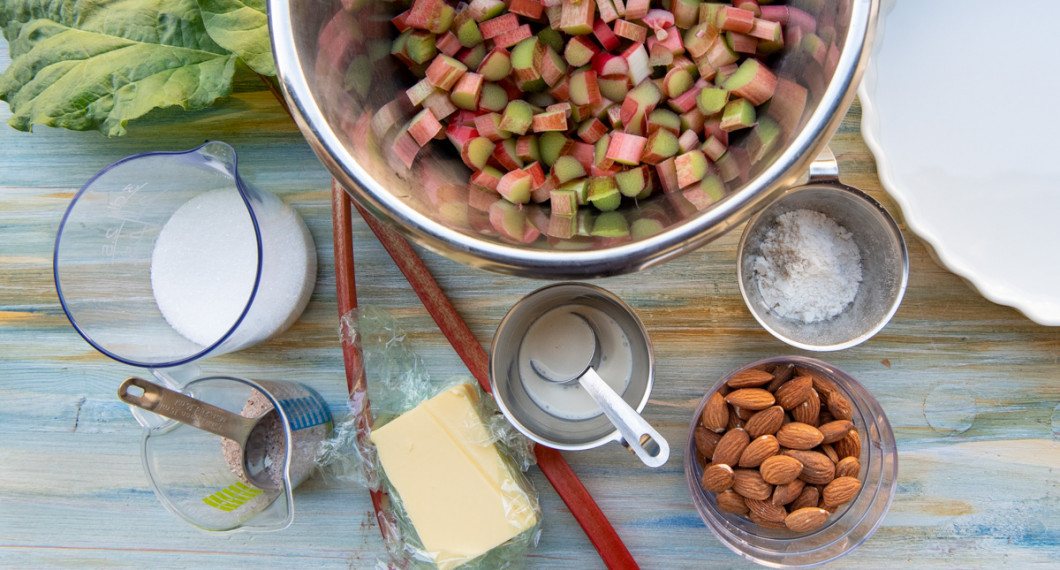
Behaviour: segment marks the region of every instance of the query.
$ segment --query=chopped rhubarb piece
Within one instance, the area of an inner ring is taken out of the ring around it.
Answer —
[[[654,31],[655,37],[659,40],[664,40],[670,35],[667,30],[673,27],[674,23],[674,17],[672,13],[666,10],[660,9],[652,9],[641,19],[642,23]]]
[[[539,133],[549,131],[567,131],[567,114],[560,109],[555,111],[548,111],[533,115],[532,127],[534,132]]]
[[[478,131],[472,126],[449,124],[445,130],[445,136],[458,151],[471,139],[479,137]]]
[[[472,18],[477,22],[482,22],[499,16],[506,8],[505,3],[501,0],[471,0],[467,9]]]
[[[511,53],[511,64],[516,83],[522,91],[533,91],[543,86],[543,81],[539,72],[535,65],[535,53],[538,43],[536,38],[530,37],[519,42],[513,49]]]
[[[606,157],[617,163],[627,165],[638,165],[648,139],[641,136],[629,134],[622,132],[616,132],[611,135],[610,143],[607,148]]]
[[[457,108],[451,101],[447,92],[436,90],[422,102],[423,107],[430,109],[437,119],[442,120],[448,117],[457,111]]]
[[[751,36],[767,42],[779,43],[783,41],[782,28],[780,23],[759,18],[756,18],[751,30],[747,33]]]
[[[493,39],[503,34],[517,29],[520,25],[517,15],[512,13],[507,13],[479,23],[478,27],[481,34],[484,39]]]
[[[593,26],[593,34],[604,50],[609,51],[616,49],[620,43],[618,38],[611,29],[604,19],[597,19]]]
[[[591,179],[589,190],[588,201],[595,207],[602,212],[609,212],[617,209],[621,202],[622,195],[619,193],[617,185],[613,177],[609,176],[598,176]]]
[[[438,134],[443,131],[443,126],[437,119],[429,109],[423,109],[411,119],[407,128],[408,132],[416,141],[421,147],[425,145]]]
[[[701,0],[671,0],[671,4],[670,8],[674,18],[674,26],[681,29],[688,29],[697,24],[699,16],[699,11]]]
[[[651,165],[655,165],[670,157],[677,155],[680,149],[677,136],[669,130],[659,129],[654,132],[648,137],[641,156],[640,161]]]
[[[695,131],[689,130],[684,130],[678,138],[678,142],[679,148],[682,153],[691,151],[700,146],[700,140]]]
[[[765,5],[760,7],[760,19],[771,21],[781,24],[786,24],[788,21],[788,6],[784,5]]]
[[[704,141],[700,148],[712,161],[717,161],[727,150],[727,145],[718,137],[711,135]]]
[[[733,51],[739,54],[752,54],[756,53],[759,43],[758,39],[746,34],[728,31],[726,34],[726,42],[732,47]]]
[[[508,138],[501,141],[495,147],[492,157],[504,169],[509,171],[522,168],[524,162],[517,156],[516,147],[516,140]]]
[[[756,0],[733,0],[733,6],[739,8],[751,11],[755,14],[756,18],[761,16],[760,3]],[[765,0],[768,2],[773,0]]]
[[[422,104],[424,100],[436,90],[435,88],[427,78],[426,78],[420,80],[405,91],[407,97],[414,107]]]
[[[718,176],[709,174],[698,183],[682,190],[681,195],[698,210],[702,210],[712,205],[721,199],[724,193],[724,184]]]
[[[633,85],[637,85],[646,79],[651,76],[651,68],[649,64],[648,52],[643,44],[633,44],[622,53],[622,57],[626,59],[629,69],[630,80]]]
[[[597,82],[597,76],[596,72],[589,70],[581,70],[571,75],[569,84],[570,96],[570,101],[575,105],[590,105],[600,101],[601,96]]]
[[[511,100],[506,107],[498,127],[502,130],[523,135],[528,131],[532,123],[533,117],[533,111],[529,104],[522,100]]]
[[[390,20],[399,33],[403,32],[408,29],[409,29],[409,25],[407,23],[407,18],[409,14],[409,10],[405,10],[394,17]]]
[[[504,198],[513,203],[523,204],[529,202],[532,188],[532,178],[530,174],[521,169],[517,169],[505,173],[501,178],[498,185],[497,190]]]
[[[573,216],[577,211],[578,204],[577,197],[574,191],[569,189],[556,188],[550,192],[550,205],[552,216]]]
[[[539,0],[511,0],[508,6],[509,12],[523,16],[536,21],[542,17],[544,8]]]
[[[623,19],[619,19],[614,22],[613,33],[617,36],[631,41],[635,43],[642,43],[646,42],[648,29],[644,26]]]
[[[507,93],[503,88],[494,83],[483,83],[482,90],[479,101],[479,110],[483,112],[493,112],[498,113],[503,112],[509,100]]]
[[[698,149],[681,154],[676,157],[674,164],[677,174],[677,183],[680,188],[684,188],[701,180],[705,177],[708,171],[709,165],[708,158]]]
[[[467,110],[472,111],[477,109],[482,91],[483,81],[483,77],[476,73],[472,72],[468,72],[463,74],[451,91],[450,98],[457,107]]]
[[[478,23],[473,19],[469,10],[465,9],[458,12],[455,18],[451,29],[464,47],[473,47],[482,43],[484,39],[478,27]]]
[[[411,27],[429,31],[435,34],[439,34],[449,29],[456,11],[443,0],[415,0],[409,10],[404,23]]]
[[[706,121],[706,117],[696,108],[692,108],[692,109],[680,115],[681,125],[681,131],[686,130],[701,131]]]
[[[755,122],[756,114],[755,108],[748,99],[740,98],[729,101],[726,105],[722,117],[720,125],[723,130],[731,132],[737,130],[751,127]]]
[[[691,89],[694,83],[693,77],[689,72],[682,68],[674,67],[667,72],[663,80],[663,91],[667,97],[672,98],[679,96]]]
[[[708,23],[701,23],[694,26],[685,32],[683,44],[688,53],[694,58],[699,58],[704,56],[708,51],[711,45],[718,37],[718,30],[712,25]]]
[[[734,7],[722,7],[718,11],[715,21],[716,27],[721,30],[743,33],[749,32],[752,28],[754,24],[755,15],[753,11],[743,9]]]
[[[583,35],[590,34],[592,31],[595,12],[595,4],[594,0],[568,0],[563,2],[560,23],[560,29],[564,32],[570,35]]]
[[[570,155],[577,159],[588,172],[595,163],[595,152],[594,145],[575,140],[572,140],[572,144],[570,150]]]
[[[551,169],[552,176],[561,184],[586,176],[588,170],[577,159],[572,156],[559,156],[556,160]]]
[[[714,81],[716,84],[721,85],[739,69],[739,64],[733,63],[722,66],[718,68]]]
[[[680,132],[681,128],[680,117],[669,109],[657,108],[650,113],[647,120],[648,127],[647,129],[648,135],[659,129],[668,130],[676,135]]]
[[[574,193],[576,200],[578,206],[588,204],[588,196],[590,179],[586,178],[582,178],[580,179],[574,180],[560,186],[559,190],[568,190]]]
[[[569,41],[565,47],[564,52],[564,58],[571,66],[578,67],[588,64],[591,60],[600,50],[592,41],[583,36],[576,36]]]
[[[523,170],[531,176],[532,184],[532,188],[536,189],[542,186],[548,178],[540,162],[535,161],[525,166]]]
[[[451,32],[447,32],[436,39],[436,48],[442,53],[450,57],[456,55],[463,47],[456,35]]]
[[[485,43],[481,43],[475,46],[461,50],[455,57],[459,61],[470,69],[477,68],[480,64],[486,54],[486,47]]]
[[[498,81],[506,77],[510,74],[512,69],[510,55],[504,48],[495,48],[487,53],[477,68],[477,72],[483,76],[487,81]]]
[[[695,85],[691,88],[678,96],[670,99],[667,103],[670,109],[678,113],[684,113],[696,108],[698,95],[703,88]]]
[[[620,15],[612,0],[595,0],[600,16],[600,22],[609,23],[617,19]],[[614,49],[612,48],[605,48],[606,49]]]
[[[587,143],[594,143],[610,130],[599,118],[592,117],[581,123],[577,130],[578,137]]]
[[[641,19],[647,15],[650,8],[651,0],[626,0],[626,7],[625,18],[631,20],[636,20]]]
[[[543,183],[533,188],[531,195],[531,201],[538,204],[546,202],[549,200],[551,192],[556,189],[556,183],[553,178],[546,176]],[[530,175],[534,176],[533,171]]]
[[[667,193],[674,192],[680,190],[676,168],[675,158],[669,158],[656,165],[656,173],[659,179],[662,190]]]
[[[715,120],[707,121],[702,125],[701,129],[705,137],[715,137],[725,145],[729,145],[729,132],[721,128],[720,116]]]
[[[621,120],[627,133],[638,135],[645,134],[647,130],[647,117],[662,99],[662,93],[653,81],[644,81],[629,92],[621,107]]]
[[[642,165],[637,167],[617,173],[615,179],[619,191],[623,196],[640,199],[646,197],[652,190],[652,179],[650,167]]]
[[[559,157],[564,155],[570,151],[573,145],[573,141],[564,134],[560,132],[544,132],[539,138],[539,151],[541,155],[541,161],[552,167]]]
[[[540,157],[537,136],[532,134],[519,137],[516,140],[516,155],[525,163],[534,162],[538,161]]]
[[[426,71],[426,77],[432,85],[440,89],[448,91],[453,87],[463,74],[467,71],[467,67],[462,63],[453,58],[443,54],[439,54],[434,59]]]
[[[720,112],[724,109],[729,97],[729,91],[723,88],[707,87],[701,90],[696,98],[696,105],[699,111],[706,116],[713,115]]]
[[[470,182],[478,186],[495,192],[504,173],[492,166],[486,165],[483,169],[472,174]]]
[[[425,63],[433,58],[437,54],[436,41],[435,35],[425,31],[419,30],[409,30],[402,34],[405,36],[403,53],[408,60],[417,64]]]
[[[533,55],[533,66],[538,70],[543,81],[550,87],[556,85],[565,77],[568,67],[567,63],[552,46],[539,41],[535,47]]]
[[[760,105],[771,98],[776,90],[777,78],[766,66],[756,59],[746,59],[739,67],[723,84],[724,89],[730,91],[736,96],[745,98],[754,106]]]
[[[761,159],[774,148],[780,139],[781,131],[779,124],[769,117],[765,116],[760,118],[748,135],[747,139],[746,147],[751,161],[756,162]]]
[[[505,32],[493,38],[495,47],[510,47],[515,45],[521,41],[532,37],[533,34],[529,25],[524,24],[513,30]]]
[[[481,170],[485,168],[495,148],[496,144],[484,137],[477,137],[470,140],[461,147],[461,158],[466,165],[473,170]]]
[[[511,133],[504,131],[500,128],[501,114],[492,112],[490,113],[485,113],[476,117],[474,122],[476,130],[484,137],[495,142],[505,139],[510,138]]]

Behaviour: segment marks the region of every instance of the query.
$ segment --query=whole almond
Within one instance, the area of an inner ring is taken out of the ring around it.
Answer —
[[[799,422],[791,422],[781,427],[776,434],[776,438],[780,445],[791,449],[802,450],[809,450],[822,443],[823,437],[822,433],[816,428],[810,425]]]
[[[732,467],[726,464],[712,464],[705,469],[701,478],[701,487],[705,490],[714,493],[719,493],[728,489],[732,486],[734,479],[734,473]]]
[[[729,393],[724,399],[733,406],[750,410],[761,410],[769,407],[773,405],[775,401],[773,394],[761,388],[742,388]]]
[[[750,440],[747,432],[742,429],[737,428],[726,432],[721,438],[716,446],[711,459],[712,463],[719,464],[737,465],[740,458],[743,452],[748,445]]]
[[[810,395],[807,400],[797,406],[790,411],[792,418],[796,421],[815,426],[820,426],[820,421],[821,401],[816,391],[811,388]]]
[[[825,377],[816,371],[806,368],[800,367],[796,367],[796,374],[801,376],[803,375],[811,377],[813,388],[818,392],[823,405],[827,402],[830,396],[839,390],[833,381]]]
[[[784,518],[784,523],[787,528],[795,532],[808,532],[819,528],[828,518],[830,513],[827,510],[815,507],[805,507],[793,511]]]
[[[739,408],[729,406],[729,417],[726,426],[726,431],[732,430],[738,428],[743,428],[745,421],[739,416]]]
[[[822,443],[829,444],[833,443],[843,438],[854,426],[852,422],[848,420],[835,420],[822,425],[818,428],[823,436]]]
[[[860,472],[860,463],[857,457],[848,456],[840,460],[836,465],[835,471],[836,477],[857,477]]]
[[[787,515],[787,511],[783,506],[775,505],[768,501],[753,499],[744,499],[749,510],[750,514],[760,519],[773,522],[784,522]]]
[[[787,528],[782,521],[778,522],[761,518],[755,514],[751,513],[747,516],[757,525],[764,528],[782,530],[786,530]]]
[[[734,472],[734,481],[732,490],[744,497],[750,499],[764,500],[769,499],[773,491],[773,487],[764,480],[759,470],[753,469],[736,469]]]
[[[716,504],[720,510],[731,513],[741,515],[749,513],[746,505],[744,497],[730,489],[717,494],[716,497]]]
[[[774,455],[763,461],[759,468],[762,479],[767,483],[774,485],[784,485],[790,483],[799,477],[803,469],[803,465],[798,459],[785,455]]]
[[[853,409],[848,399],[837,391],[830,395],[827,405],[829,411],[836,420],[853,420]]]
[[[797,459],[803,466],[798,478],[810,484],[826,484],[832,481],[835,475],[834,471],[835,465],[827,456],[819,452],[814,451],[794,450],[784,450],[782,453],[787,456]]]
[[[766,389],[774,394],[779,387],[794,377],[795,367],[792,363],[776,365],[772,371],[774,378],[766,388]]]
[[[719,433],[725,430],[729,420],[729,410],[724,397],[719,393],[715,392],[708,399],[702,411],[700,421],[705,428]]]
[[[832,444],[822,444],[819,449],[822,453],[826,455],[833,464],[837,464],[840,459]]]
[[[861,481],[854,477],[845,476],[836,478],[827,485],[825,487],[822,493],[822,501],[828,506],[837,506],[845,504],[850,501],[857,495],[861,488]]]
[[[817,507],[820,500],[820,491],[812,485],[804,484],[804,487],[798,497],[788,505],[791,512],[793,512],[799,509],[809,507]]]
[[[858,431],[852,428],[843,438],[832,444],[840,460],[846,457],[860,457],[862,447]]]
[[[717,444],[721,437],[721,435],[702,426],[697,426],[693,431],[694,440],[697,451],[704,457],[708,459],[712,457]]]
[[[735,374],[727,381],[727,385],[734,389],[758,387],[770,383],[774,378],[773,374],[763,370],[753,369],[746,369]]]
[[[776,403],[786,410],[791,410],[808,399],[812,388],[812,378],[803,376],[794,378],[778,388],[775,394]]]
[[[750,419],[754,415],[758,412],[757,411],[736,407],[730,408],[734,414],[740,419],[746,421]]]
[[[758,467],[765,459],[778,453],[780,448],[780,444],[775,436],[766,434],[758,437],[750,441],[750,442],[741,455],[738,463],[741,468]]]
[[[771,500],[773,504],[782,506],[787,505],[795,500],[802,492],[805,486],[805,482],[799,479],[793,481],[784,485],[776,485]]]
[[[766,434],[771,435],[776,433],[780,428],[783,422],[784,416],[784,410],[779,406],[774,405],[763,410],[757,412],[745,423],[745,429],[751,437],[756,438]]]

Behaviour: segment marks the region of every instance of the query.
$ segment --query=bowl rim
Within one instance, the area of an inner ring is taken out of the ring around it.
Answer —
[[[683,222],[653,236],[599,250],[585,251],[538,250],[491,242],[451,229],[408,206],[402,199],[387,192],[353,158],[341,141],[344,137],[328,124],[302,69],[290,15],[293,0],[268,0],[268,23],[280,87],[295,122],[316,155],[356,202],[426,249],[470,266],[515,276],[555,279],[570,279],[609,276],[643,270],[697,248],[733,229],[766,204],[773,195],[792,184],[826,145],[853,100],[873,44],[880,0],[854,0],[851,7],[851,22],[836,68],[834,78],[821,97],[821,102],[788,147],[754,179],[736,193]]]
[[[896,220],[881,203],[860,189],[842,184],[836,181],[818,181],[788,189],[754,216],[745,226],[738,243],[736,258],[737,281],[744,304],[757,322],[773,336],[791,346],[806,350],[821,352],[838,351],[858,345],[870,339],[883,329],[891,320],[898,310],[903,300],[909,282],[910,262],[907,243]],[[895,237],[900,250],[901,268],[901,277],[895,296],[887,310],[874,326],[860,334],[845,341],[821,345],[796,340],[781,333],[769,324],[763,315],[762,308],[751,303],[745,277],[744,260],[748,253],[747,246],[750,235],[760,221],[768,219],[776,208],[782,205],[783,201],[793,195],[805,191],[824,191],[862,201],[871,209],[880,214],[886,231]]]

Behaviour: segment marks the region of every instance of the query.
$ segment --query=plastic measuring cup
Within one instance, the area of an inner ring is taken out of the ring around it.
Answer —
[[[258,488],[241,476],[241,453],[222,437],[173,420],[140,421],[145,428],[142,451],[143,464],[149,480],[159,499],[167,509],[197,527],[212,531],[253,530],[278,530],[288,527],[294,516],[292,491],[312,473],[319,445],[332,430],[332,417],[322,397],[309,387],[295,382],[253,380],[229,376],[206,376],[189,381],[180,391],[186,395],[236,414],[257,416],[263,406],[274,406],[280,420],[268,436],[267,473],[275,482],[274,488]]]
[[[272,194],[245,184],[238,173],[235,149],[223,142],[208,142],[187,152],[150,152],[127,157],[102,170],[80,189],[64,214],[55,243],[53,265],[56,288],[65,313],[78,333],[97,350],[121,362],[141,367],[164,368],[256,345],[289,327],[305,308],[315,283],[316,261],[315,245],[303,220],[293,209]]]

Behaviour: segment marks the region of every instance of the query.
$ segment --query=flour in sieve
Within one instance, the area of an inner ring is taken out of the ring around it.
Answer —
[[[804,208],[781,214],[760,244],[760,254],[752,259],[755,280],[765,304],[780,316],[809,323],[829,319],[839,314],[856,296],[862,277],[861,256],[850,232],[822,213]]]

